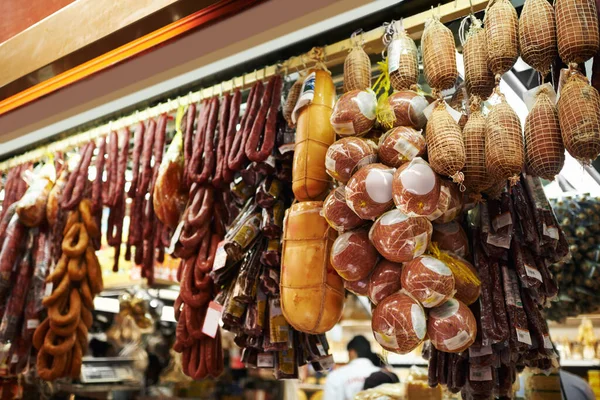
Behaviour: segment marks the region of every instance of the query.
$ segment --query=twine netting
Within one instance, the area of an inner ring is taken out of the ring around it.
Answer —
[[[398,46],[399,50],[397,54],[399,55],[398,65],[398,69],[390,73],[390,80],[393,88],[397,91],[408,89],[412,86],[417,84],[419,75],[418,52],[416,45],[412,38],[407,34],[405,30],[401,30],[398,34],[398,37],[393,40],[393,46]]]
[[[521,56],[525,62],[541,73],[543,77],[549,73],[551,66],[557,55],[556,20],[553,7],[547,0],[527,0],[523,7],[519,21],[519,41]]]
[[[434,171],[441,175],[451,177],[456,183],[462,183],[463,177],[461,171],[465,163],[465,150],[460,128],[446,109],[446,103],[443,101],[439,101],[432,113],[426,128],[426,139],[429,163]]]
[[[371,87],[371,63],[369,57],[362,47],[359,42],[355,42],[352,49],[345,59],[344,66],[344,92],[348,92],[354,90],[364,90]]]
[[[433,89],[442,90],[452,88],[457,80],[458,74],[456,62],[456,54],[454,37],[451,31],[436,18],[431,18],[426,22],[424,32],[422,36],[422,48],[424,75],[427,82]]]
[[[556,0],[555,4],[557,36],[558,52],[562,60],[567,64],[572,63],[581,63],[595,55],[598,50],[600,44],[599,39],[599,34],[598,19],[596,5],[594,0]]]
[[[565,157],[564,153],[565,151],[563,144],[558,117],[558,113],[546,90],[545,86],[538,91],[536,100],[526,119],[525,126],[525,145],[526,163],[527,171],[532,175],[551,180],[559,173],[563,166]]]
[[[501,102],[493,107],[487,116],[486,121],[485,152],[487,170],[492,179],[497,182],[509,179],[517,181],[522,169],[524,162],[524,148],[521,124],[518,116],[506,101],[501,94]]]
[[[488,65],[491,71],[496,75],[501,75],[510,70],[516,61],[519,55],[518,34],[518,17],[515,9],[509,0],[491,0],[487,7],[484,19],[485,30],[486,34],[488,59]]]
[[[494,76],[489,68],[487,60],[487,44],[485,31],[481,26],[481,21],[473,17],[473,22],[466,36],[466,39],[463,44],[463,51],[465,75],[465,83],[469,94],[477,96],[483,99],[487,99],[493,91],[495,84]],[[467,21],[469,17],[462,21]]]
[[[486,189],[490,186],[491,182],[487,172],[485,158],[485,118],[481,111],[481,101],[477,96],[472,96],[470,105],[471,109],[471,113],[463,131],[463,136],[466,156],[465,163],[463,170],[465,187],[470,191],[476,194]]]
[[[590,85],[585,77],[577,73],[573,73],[562,87],[557,105],[560,124],[564,146],[573,157],[585,163],[592,161],[600,154],[600,97],[597,90]]]

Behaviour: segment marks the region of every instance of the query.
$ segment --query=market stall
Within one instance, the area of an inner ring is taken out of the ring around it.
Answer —
[[[593,1],[455,1],[394,21],[379,21],[376,29],[358,30],[342,41],[320,46],[203,88],[61,138],[0,162],[2,191],[0,195],[0,357],[4,398],[20,398],[22,390],[104,397],[116,391],[138,396],[290,398],[327,395],[327,375],[353,359],[345,345],[357,334],[367,337],[382,366],[400,376],[400,382],[359,393],[357,398],[439,398],[443,395],[466,399],[561,397],[559,371],[572,367],[600,393],[599,366],[594,314],[598,312],[598,173],[591,165],[600,153],[599,61],[588,63],[600,51],[597,4]]]

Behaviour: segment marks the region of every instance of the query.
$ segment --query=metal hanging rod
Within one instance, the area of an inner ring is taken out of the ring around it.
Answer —
[[[181,106],[185,107],[192,103],[240,88],[247,88],[259,80],[263,80],[281,72],[288,73],[308,69],[320,63],[329,68],[342,64],[353,44],[354,38],[349,38],[333,44],[313,49],[307,53],[293,57],[281,63],[269,66],[200,90],[134,113],[130,115],[57,141],[11,158],[0,163],[0,173],[23,163],[41,160],[48,154],[70,149],[108,134],[113,131],[156,117],[164,113],[169,113]],[[440,20],[444,23],[452,21],[476,12],[484,10],[489,0],[454,0],[436,8],[435,14],[440,16]],[[383,44],[381,40],[386,28],[382,26],[361,34],[361,38],[366,54],[380,54],[383,50]],[[426,20],[432,16],[432,11],[428,10],[403,19],[402,26],[413,39],[420,39]]]

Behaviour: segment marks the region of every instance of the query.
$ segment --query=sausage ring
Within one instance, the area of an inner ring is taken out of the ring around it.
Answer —
[[[81,298],[76,288],[71,289],[68,303],[63,303],[63,307],[59,304],[55,304],[48,309],[48,316],[55,324],[64,326],[65,325],[70,325],[77,319],[81,313]],[[67,314],[62,315],[61,309],[67,306],[68,304],[68,310]]]
[[[47,353],[53,356],[58,356],[67,354],[68,351],[71,350],[75,342],[76,338],[75,334],[71,334],[69,337],[63,338],[57,335],[51,330],[49,330],[45,338],[43,348]],[[58,340],[59,344],[55,345],[54,342]]]
[[[47,318],[39,324],[34,333],[32,341],[33,346],[37,349],[39,350],[43,347],[45,337],[49,329],[49,319]]]
[[[79,342],[76,342],[73,347],[72,363],[70,367],[69,376],[74,379],[78,379],[81,373],[82,359],[83,355],[81,346],[80,346]]]
[[[68,274],[64,274],[64,275],[60,283],[53,291],[49,296],[45,297],[42,301],[42,305],[47,308],[53,305],[61,298],[66,294],[70,286],[70,282]]]
[[[67,355],[65,354],[59,356],[53,357],[49,354],[42,348],[39,352],[37,358],[37,372],[41,379],[48,381],[52,381],[59,377],[61,372],[64,371],[67,359]],[[50,363],[50,358],[53,360]]]
[[[80,291],[81,293],[81,298],[83,303],[86,308],[93,309],[94,307],[93,298],[88,281],[85,279],[81,281]]]
[[[94,250],[90,245],[86,250],[85,257],[87,268],[88,280],[92,294],[96,295],[103,291],[103,281],[101,268]]]
[[[79,323],[77,326],[77,340],[82,350],[82,353],[85,354],[88,345],[87,338],[88,333],[88,329],[83,322],[84,321],[80,319]]]
[[[87,274],[87,269],[85,261],[83,257],[79,258],[71,258],[68,263],[68,271],[69,279],[74,282],[78,282],[83,280]]]
[[[57,335],[61,336],[66,337],[74,333],[76,330],[81,320],[82,319],[78,318],[72,323],[67,325],[59,325],[54,322],[55,321],[50,321],[50,330],[56,334]]]
[[[60,258],[54,269],[47,277],[45,281],[46,283],[53,282],[55,285],[59,283],[64,276],[67,271],[68,258],[64,253]]]
[[[67,219],[62,233],[65,235],[71,229],[74,224],[79,222],[80,220],[80,214],[78,210],[73,210],[68,213]]]
[[[101,233],[92,213],[92,208],[91,203],[89,199],[83,199],[79,204],[79,211],[81,215],[81,218],[88,234],[93,238],[97,238],[100,237]]]
[[[62,245],[62,249],[64,253],[71,258],[75,258],[81,256],[87,248],[89,241],[89,237],[87,231],[82,223],[74,223],[72,227],[68,230],[63,240]]]
[[[92,313],[88,308],[84,306],[85,307],[81,307],[81,319],[85,326],[88,330],[90,329],[93,323],[93,317]]]

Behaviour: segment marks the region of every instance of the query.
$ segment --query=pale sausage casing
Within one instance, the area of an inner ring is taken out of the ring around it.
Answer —
[[[310,103],[299,110],[297,125],[294,157],[293,164],[293,191],[297,201],[304,201],[322,199],[330,185],[330,179],[326,171],[325,164],[326,155],[328,148],[335,140],[335,133],[330,123],[330,119],[335,102],[336,94],[332,78],[328,72],[320,70],[313,70],[308,74],[303,87],[303,95],[310,86],[314,84],[314,97]]]
[[[16,211],[21,222],[28,227],[34,227],[39,225],[46,219],[46,208],[48,197],[56,179],[56,173],[53,162],[49,162],[45,164],[33,178],[27,190],[16,206]]]
[[[331,329],[341,318],[344,300],[344,287],[342,279],[333,268],[328,260],[332,245],[336,237],[336,231],[329,226],[325,218],[321,216],[323,202],[304,202],[294,204],[286,213],[284,228],[281,270],[281,302],[283,314],[288,322],[297,330],[312,334],[321,334]]]

